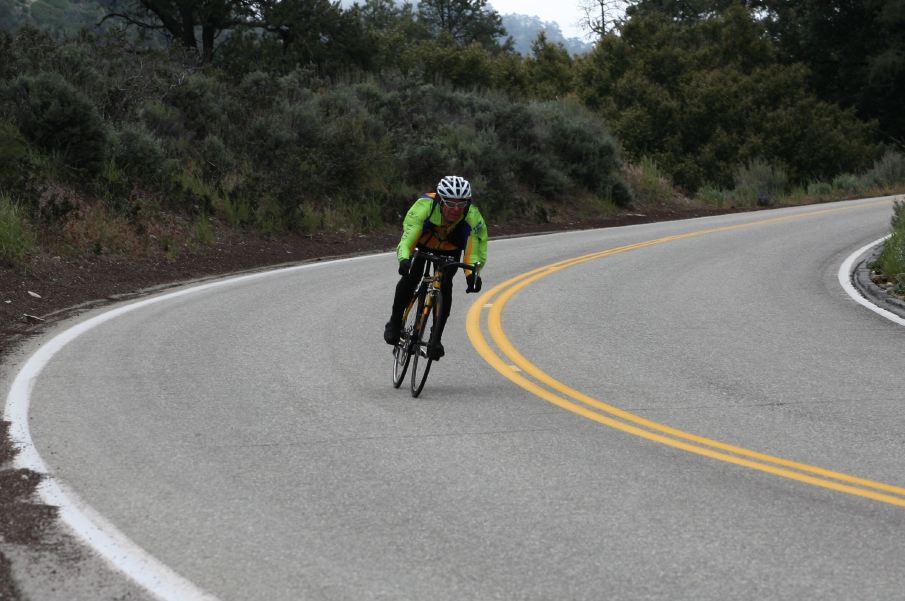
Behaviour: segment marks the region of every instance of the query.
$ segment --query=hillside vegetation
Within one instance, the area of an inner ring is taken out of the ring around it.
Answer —
[[[635,1],[619,29],[603,36],[590,54],[575,57],[540,34],[526,58],[499,41],[505,33],[501,18],[482,0],[421,0],[417,10],[385,0],[368,0],[347,10],[326,0],[178,1],[120,6],[113,0],[104,3],[104,24],[77,32],[43,21],[36,3],[0,0],[0,17],[8,30],[0,33],[0,259],[17,262],[51,245],[56,253],[172,253],[174,236],[190,236],[201,245],[213,237],[212,227],[229,227],[267,234],[306,234],[321,230],[369,231],[398,221],[414,197],[448,172],[470,177],[489,222],[545,222],[681,202],[722,207],[829,199],[870,190],[893,190],[905,180],[905,160],[894,143],[905,135],[900,106],[902,75],[902,0],[868,1],[861,10],[841,2],[804,3],[799,11],[787,11],[785,2],[698,1],[676,14],[673,2]],[[57,12],[48,14],[93,14],[85,5],[54,0]],[[861,52],[860,70],[840,50]],[[193,225],[174,234],[166,225],[180,220]],[[846,71],[844,83],[826,61]]]

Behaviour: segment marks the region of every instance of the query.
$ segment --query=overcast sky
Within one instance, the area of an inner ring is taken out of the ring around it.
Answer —
[[[565,38],[573,37],[584,38],[585,32],[578,27],[578,23],[583,16],[583,11],[579,8],[581,0],[557,0],[553,1],[545,0],[490,0],[489,4],[501,15],[510,14],[518,14],[538,17],[543,21],[552,21],[557,22]],[[346,8],[351,6],[356,0],[341,0],[341,5]],[[359,0],[360,4],[364,4],[364,0]]]
[[[554,21],[558,23],[565,37],[576,37],[583,38],[585,32],[577,25],[583,16],[579,0],[560,0],[556,1],[542,0],[489,0],[489,4],[499,13],[503,15],[512,13],[539,17],[543,21]]]

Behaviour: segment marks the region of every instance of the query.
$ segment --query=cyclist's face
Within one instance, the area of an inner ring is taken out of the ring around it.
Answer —
[[[441,201],[441,212],[444,219],[448,221],[456,221],[460,219],[464,213],[465,209],[467,205],[467,201]]]

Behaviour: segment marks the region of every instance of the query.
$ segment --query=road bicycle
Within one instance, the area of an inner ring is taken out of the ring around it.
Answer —
[[[403,314],[403,324],[398,341],[393,350],[394,359],[393,384],[395,388],[400,388],[407,371],[411,366],[411,395],[417,398],[424,386],[433,361],[428,355],[427,349],[433,343],[439,342],[443,300],[441,292],[442,281],[448,271],[458,269],[476,271],[478,266],[453,260],[452,258],[423,251],[416,250],[412,257],[413,260],[420,258],[426,259],[425,270],[421,281]]]

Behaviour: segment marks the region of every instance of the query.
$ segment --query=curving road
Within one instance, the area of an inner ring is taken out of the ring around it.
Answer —
[[[507,379],[476,352],[472,342],[489,334],[485,309],[477,333],[463,326],[472,298],[459,281],[443,361],[436,365],[419,400],[390,386],[391,355],[381,339],[395,277],[392,257],[381,255],[311,266],[184,294],[131,311],[87,331],[59,351],[39,376],[31,394],[30,427],[36,447],[56,477],[142,549],[215,598],[237,600],[364,599],[901,599],[905,507],[667,446],[558,407]],[[489,286],[557,261],[646,241],[658,243],[596,258],[550,273],[507,299],[500,323],[512,346],[545,373],[591,397],[653,422],[746,449],[890,485],[905,485],[905,329],[857,305],[838,285],[837,268],[852,251],[888,232],[891,198],[491,242],[485,281]]]

